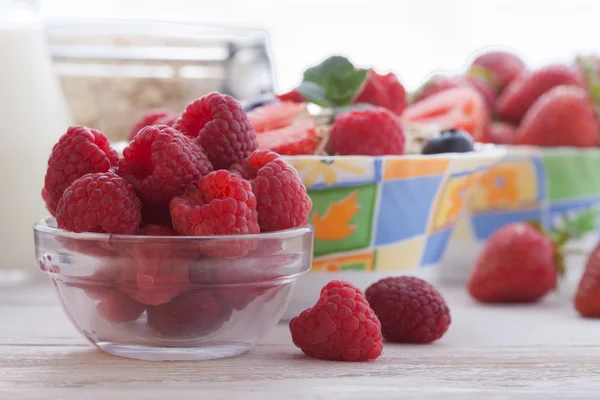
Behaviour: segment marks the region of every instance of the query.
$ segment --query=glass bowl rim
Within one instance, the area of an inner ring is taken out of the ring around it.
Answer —
[[[56,222],[56,217],[45,217],[38,221],[33,227],[36,234],[41,233],[74,240],[122,242],[139,241],[150,242],[155,241],[166,242],[164,241],[189,243],[192,242],[215,241],[247,240],[290,239],[300,237],[306,234],[314,231],[312,225],[308,225],[284,230],[254,234],[219,235],[205,236],[175,236],[137,235],[115,234],[86,232],[80,233],[67,231],[52,225],[52,222]]]

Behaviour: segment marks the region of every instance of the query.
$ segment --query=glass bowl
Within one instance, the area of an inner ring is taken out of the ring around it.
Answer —
[[[252,348],[280,319],[288,303],[296,279],[310,269],[313,251],[313,233],[310,227],[252,235],[199,237],[159,236],[134,236],[68,232],[57,228],[55,219],[48,217],[34,226],[37,262],[41,270],[47,273],[51,278],[65,313],[80,333],[98,348],[113,355],[146,360],[203,360],[238,355]]]

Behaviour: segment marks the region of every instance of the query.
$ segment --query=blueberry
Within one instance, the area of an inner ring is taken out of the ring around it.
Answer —
[[[425,146],[422,152],[424,154],[458,153],[470,152],[474,150],[474,141],[470,134],[464,131],[452,129],[441,132],[440,136],[430,139]]]
[[[279,99],[271,95],[267,95],[265,96],[259,97],[247,102],[243,105],[243,109],[246,113],[250,111],[268,104],[279,102]]]

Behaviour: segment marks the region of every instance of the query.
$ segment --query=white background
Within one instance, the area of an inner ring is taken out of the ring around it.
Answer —
[[[109,17],[191,21],[215,25],[262,28],[269,32],[279,86],[286,89],[298,82],[303,69],[332,53],[348,55],[356,64],[375,66],[379,70],[395,70],[409,89],[417,86],[434,70],[461,69],[476,50],[486,46],[503,46],[518,51],[530,65],[535,66],[552,61],[568,61],[579,52],[600,52],[600,0],[468,0],[292,0],[104,0],[100,1],[78,0],[47,0],[43,6],[44,14],[53,17]]]

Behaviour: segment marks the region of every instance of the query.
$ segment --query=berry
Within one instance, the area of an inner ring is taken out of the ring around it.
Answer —
[[[147,126],[156,125],[164,125],[171,126],[175,120],[179,115],[170,110],[166,109],[154,109],[149,111],[141,117],[139,121],[137,121],[131,129],[129,137],[129,141],[133,140],[136,134],[143,128]]]
[[[532,72],[524,72],[515,79],[504,91],[498,98],[496,104],[496,113],[505,121],[518,124],[529,109],[539,97],[553,88],[560,85],[572,85],[585,88],[586,84],[580,71],[576,67],[561,65],[550,65]]]
[[[451,323],[450,311],[442,295],[429,283],[419,278],[403,276],[384,278],[371,285],[366,292],[366,298],[381,323],[383,336],[386,340],[403,343],[430,343],[442,337],[448,329]]]
[[[526,145],[545,146],[549,147],[556,146],[594,147],[598,144],[599,136],[599,129],[594,108],[589,99],[586,90],[573,86],[558,86],[543,94],[530,108],[525,115],[517,131],[516,144]]]
[[[193,290],[182,294],[167,303],[160,305],[148,308],[147,313],[147,322],[150,327],[160,335],[174,337],[192,337],[206,334],[218,330],[230,318],[232,310],[229,304],[221,299],[211,291],[205,290]]]
[[[298,316],[292,319],[289,326],[294,344],[302,350],[307,356],[324,360],[341,361],[363,361],[374,360],[380,356],[383,348],[381,325],[362,292],[351,284],[334,280],[328,283],[322,290],[318,301],[315,306],[304,311]]]
[[[137,299],[145,304],[152,305],[164,304],[183,292],[189,289],[189,266],[198,254],[182,249],[167,241],[148,241],[132,246],[132,255],[138,264],[136,279],[138,287]],[[177,234],[171,227],[162,225],[148,225],[140,229],[139,235],[148,236],[176,236]]]
[[[337,116],[332,127],[328,144],[331,154],[340,155],[367,155],[371,156],[390,155],[404,155],[405,138],[402,125],[397,116],[385,108],[377,107],[375,108],[344,112]]]
[[[170,210],[175,230],[182,235],[197,236],[259,233],[259,228],[257,220],[257,201],[249,181],[242,178],[225,170],[218,170],[207,175],[199,180],[196,186],[191,186],[182,196],[174,198],[170,204]]]
[[[280,289],[287,287],[276,280],[285,276],[285,272],[281,269],[294,264],[295,256],[285,255],[276,255],[264,256],[248,255],[248,257],[240,258],[234,260],[217,258],[206,258],[201,260],[200,265],[193,269],[190,277],[198,283],[206,283],[206,278],[201,271],[210,271],[210,283],[220,286],[217,290],[220,296],[230,302],[234,310],[243,310],[250,304],[266,294],[270,289],[274,292]]]
[[[455,129],[467,131],[477,140],[481,138],[489,122],[489,113],[482,97],[476,90],[470,87],[462,87],[460,88],[449,89],[433,94],[425,99],[411,105],[406,109],[402,117],[408,122],[416,122],[428,125],[437,126],[442,129]]]
[[[358,95],[353,99],[352,103],[367,103],[386,108],[396,114],[401,115],[406,107],[407,103],[406,92],[404,87],[399,81],[396,75],[392,73],[381,75],[371,69],[368,73],[367,77]]]
[[[253,179],[256,175],[256,170],[250,166],[246,159],[240,162],[241,163],[234,164],[228,169],[230,173],[236,174],[242,178],[248,180]]]
[[[285,93],[277,95],[276,97],[281,101],[289,101],[299,103],[304,103],[306,100],[302,94],[297,90],[292,90]]]
[[[241,105],[230,96],[214,92],[202,97],[190,103],[174,124],[176,129],[191,137],[196,138],[199,144],[206,152],[215,169],[226,169],[231,165],[237,163],[246,158],[257,148],[256,135]]]
[[[99,315],[106,320],[112,322],[121,323],[134,321],[146,310],[146,306],[128,296],[122,292],[116,289],[110,289],[101,295],[100,302],[97,304],[96,309]]]
[[[79,278],[76,282],[70,285],[83,289],[88,298],[99,301],[96,308],[99,315],[107,321],[120,323],[134,321],[145,311],[146,307],[136,299],[137,296],[135,286],[135,271],[138,265],[131,258],[113,255],[98,259],[100,265],[97,269],[91,276]]]
[[[527,223],[512,223],[502,227],[490,237],[471,274],[468,284],[468,290],[472,297],[481,302],[495,303],[510,302],[534,302],[539,300],[554,288],[557,282],[557,263],[554,245],[548,237]]]
[[[88,173],[105,172],[117,165],[119,157],[116,151],[112,149],[106,136],[99,131],[80,126],[71,126],[61,137],[58,142],[53,148],[49,159],[42,196],[51,214],[56,216],[56,208],[63,193],[72,182]]]
[[[430,139],[425,146],[422,152],[424,154],[458,153],[470,152],[474,150],[474,142],[469,133],[463,131],[451,129],[441,132],[440,136]]]
[[[427,82],[417,93],[414,99],[414,103],[429,97],[434,94],[450,89],[466,87],[472,88],[478,91],[483,98],[489,110],[493,109],[496,98],[496,93],[492,85],[480,78],[474,77],[456,75],[458,76],[449,76],[435,77]]]
[[[57,212],[57,221],[59,228],[74,232],[96,232],[118,234],[135,234],[139,227],[141,219],[141,204],[130,184],[122,178],[111,172],[88,174],[74,181],[65,191],[58,205]]]
[[[305,187],[295,169],[277,154],[268,150],[258,150],[249,157],[248,162],[256,171],[256,177],[251,180],[252,190],[256,196],[258,216],[258,223],[262,232],[282,230],[307,225],[312,202],[306,191]]]
[[[148,224],[139,229],[138,235],[145,236],[177,236],[177,232],[171,227],[166,225]]]
[[[488,51],[476,57],[471,66],[470,70],[470,74],[478,75],[489,73],[500,91],[512,82],[525,68],[524,62],[516,55],[512,53],[504,51]]]
[[[123,158],[120,160],[118,174],[133,184],[142,201],[167,206],[171,198],[183,192],[186,188],[211,171],[212,167],[203,150],[191,139],[171,128],[164,126],[149,126],[142,129],[123,151]]]
[[[509,145],[514,144],[516,135],[516,127],[509,123],[499,121],[490,123],[487,128],[484,135],[481,140],[484,143],[490,143],[502,145]]]
[[[582,277],[579,283],[575,298],[575,307],[581,316],[586,317],[600,317],[600,246],[597,246],[592,252],[589,257]]]
[[[142,217],[142,225],[161,225],[172,226],[172,222],[171,218],[168,204],[156,204],[146,200],[142,200],[142,211],[141,209]]]
[[[274,97],[271,95],[267,96],[264,96],[256,98],[248,102],[243,105],[243,109],[245,112],[249,112],[253,110],[264,106],[270,104],[276,103],[280,101],[277,97]]]
[[[307,112],[305,104],[301,104],[288,102],[281,102],[272,104],[266,105],[249,113],[248,118],[257,133],[257,142],[259,148],[268,149],[272,150],[282,155],[291,155],[314,154],[315,151],[321,139],[317,132],[317,126],[316,119]]]

